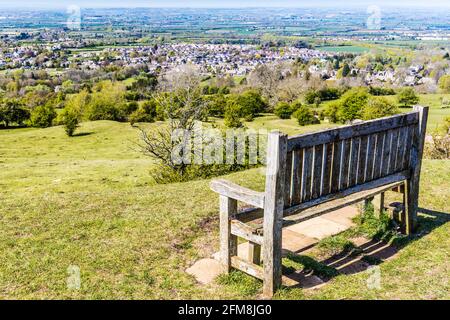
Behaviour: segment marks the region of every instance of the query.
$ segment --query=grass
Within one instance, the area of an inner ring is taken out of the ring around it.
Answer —
[[[153,163],[134,149],[138,132],[128,124],[105,121],[82,123],[79,136],[68,138],[61,127],[42,129],[0,129],[0,299],[193,299],[197,298],[214,299],[258,298],[261,291],[261,282],[239,272],[206,287],[199,284],[184,271],[197,259],[209,256],[218,249],[218,196],[209,190],[209,181],[205,180],[156,186],[148,173]],[[332,280],[319,290],[284,289],[275,297],[284,299],[373,298],[449,298],[449,235],[448,213],[450,209],[450,162],[443,160],[424,160],[420,206],[429,210],[421,216],[421,233],[403,248],[396,259],[379,264],[382,272],[382,290],[376,291],[367,290],[366,283],[367,274],[340,275],[313,257],[305,256],[293,256],[284,261],[292,268],[305,268]],[[256,128],[279,128],[291,134],[321,127],[298,127],[293,120],[282,121],[266,115],[246,125]],[[260,169],[253,169],[224,177],[244,186],[261,190],[264,185],[264,175]],[[68,269],[72,266],[79,266],[81,276],[81,290],[67,289]]]

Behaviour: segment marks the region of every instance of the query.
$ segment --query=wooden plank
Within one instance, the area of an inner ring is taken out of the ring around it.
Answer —
[[[409,168],[410,158],[412,146],[412,140],[414,132],[414,126],[408,126],[407,128],[405,145],[404,152],[403,162],[402,165],[403,169]]]
[[[339,190],[341,190],[347,188],[349,183],[349,171],[350,167],[351,149],[351,139],[347,139],[342,142],[341,160],[342,158],[341,173],[340,182],[339,186]]]
[[[302,176],[302,202],[309,201],[311,198],[312,175],[313,171],[313,148],[304,149],[303,175]]]
[[[323,210],[330,212],[351,204],[358,202],[368,197],[374,196],[382,191],[390,190],[396,185],[400,184],[409,178],[409,173],[407,170],[402,172],[375,180],[346,189],[338,193],[329,195],[300,204],[297,206],[286,209],[284,213],[284,221],[295,220],[300,217],[306,217],[311,212],[315,214],[318,212],[323,213]],[[291,218],[294,214],[297,217]]]
[[[406,185],[406,217],[405,221],[406,225],[404,228],[407,234],[411,234],[415,231],[417,223],[417,217],[419,194],[419,190],[420,176],[422,161],[428,115],[429,107],[415,106],[413,110],[419,113],[419,123],[414,132],[412,143],[410,163],[411,176]]]
[[[260,245],[264,244],[263,243],[263,237],[260,236],[256,234],[254,234],[255,230],[251,226],[247,226],[247,225],[237,220],[233,219],[232,221],[231,219],[231,234],[244,239]]]
[[[395,168],[395,172],[402,171],[403,169],[403,163],[405,148],[407,132],[408,128],[407,127],[403,127],[399,129],[399,131],[398,144],[396,158]]]
[[[292,176],[292,194],[290,206],[295,205],[301,203],[302,195],[302,180],[303,158],[303,149],[299,149],[301,150],[297,150],[293,151],[293,169]]]
[[[381,177],[382,166],[383,160],[383,146],[386,133],[382,132],[377,134],[376,143],[376,149],[374,161],[374,170],[373,179],[377,179],[377,178]]]
[[[341,171],[341,159],[342,141],[337,142],[333,143],[333,156],[332,163],[331,184],[331,193],[336,193],[339,189],[339,182]]]
[[[395,172],[396,168],[396,161],[398,145],[398,140],[399,132],[397,129],[392,131],[392,135],[391,152],[389,168],[388,174],[391,174]]]
[[[385,137],[383,147],[383,156],[382,167],[381,176],[385,176],[389,174],[390,158],[391,151],[392,135],[392,131],[387,131],[385,135]]]
[[[242,187],[229,181],[221,179],[217,179],[210,182],[210,188],[214,191],[219,194],[254,206],[260,208],[264,208],[264,193],[255,191],[247,188]]]
[[[352,141],[351,145],[351,155],[349,169],[349,183],[348,187],[352,187],[356,185],[357,181],[358,164],[359,158],[359,154],[360,138],[354,138],[350,140]]]
[[[233,256],[231,259],[231,264],[233,268],[240,270],[248,274],[261,280],[264,280],[265,278],[263,267],[257,265],[246,261],[242,259],[237,256]],[[281,276],[280,278],[280,283],[281,281]]]
[[[285,184],[284,203],[284,207],[286,208],[291,206],[292,190],[292,170],[293,156],[293,152],[288,152],[287,154],[286,165]]]
[[[231,234],[231,228],[230,217],[236,214],[237,210],[237,201],[222,195],[219,196],[220,204],[220,258],[221,262],[224,272],[228,273],[231,268],[231,257],[237,255],[237,237]]]
[[[318,198],[321,194],[322,171],[323,165],[323,153],[324,145],[318,145],[314,147],[313,172],[312,183],[312,198]]]
[[[250,241],[248,244],[248,257],[247,257],[249,262],[255,264],[255,265],[259,265],[261,262],[261,245],[254,243]]]
[[[268,138],[266,180],[263,229],[264,233],[263,252],[263,294],[267,297],[271,297],[277,289],[281,286],[282,272],[281,265],[282,243],[282,224],[284,204],[284,192],[285,170],[287,150],[287,136],[277,132],[270,132]]]
[[[366,168],[365,172],[364,181],[365,182],[373,180],[374,174],[374,162],[376,150],[376,142],[377,136],[378,135],[374,134],[369,136],[368,140],[368,144],[367,151],[368,149],[366,164]]]
[[[408,125],[417,123],[419,119],[419,114],[416,112],[412,112],[379,119],[367,121],[357,124],[345,126],[333,129],[324,130],[319,132],[303,134],[295,136],[289,138],[288,143],[288,151],[302,148],[306,148],[321,144],[340,141],[346,139],[372,134]]]
[[[333,148],[333,143],[329,143],[325,145],[324,157],[323,177],[322,181],[322,185],[321,196],[326,195],[330,193],[331,191],[331,178],[332,170]]]
[[[357,184],[361,184],[365,182],[365,175],[367,160],[367,152],[368,140],[368,136],[362,136],[360,142],[359,154],[358,159],[357,181]]]

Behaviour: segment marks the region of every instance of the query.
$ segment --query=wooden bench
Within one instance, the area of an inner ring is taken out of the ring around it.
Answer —
[[[282,227],[362,201],[370,201],[376,195],[381,194],[384,200],[384,192],[395,189],[404,191],[404,218],[402,222],[403,231],[408,234],[412,233],[416,225],[421,165],[428,111],[428,107],[415,106],[412,112],[323,131],[290,137],[278,132],[271,132],[268,137],[265,192],[257,192],[224,180],[213,180],[210,188],[220,195],[220,256],[225,273],[233,267],[263,280],[263,292],[265,296],[271,296],[281,284]],[[248,261],[237,257],[237,237],[247,240],[250,247]],[[238,212],[237,206],[238,200],[255,208]],[[262,246],[262,265],[260,260]]]

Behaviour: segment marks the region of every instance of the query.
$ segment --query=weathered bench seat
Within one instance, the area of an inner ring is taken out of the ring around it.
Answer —
[[[403,194],[404,217],[401,222],[403,232],[410,234],[415,228],[418,204],[420,170],[428,111],[427,107],[416,106],[412,112],[323,131],[290,137],[278,132],[271,132],[268,138],[265,192],[258,192],[224,180],[213,180],[210,188],[220,195],[220,216],[221,258],[225,271],[229,271],[231,267],[237,268],[264,280],[264,295],[271,296],[281,283],[281,229],[286,226],[366,200],[370,200],[379,193],[383,202],[385,192],[393,189],[400,190]],[[245,261],[237,257],[237,237],[248,240],[250,248],[249,260]],[[238,213],[237,207],[238,200],[251,207]],[[260,266],[260,254],[262,246],[263,266]]]

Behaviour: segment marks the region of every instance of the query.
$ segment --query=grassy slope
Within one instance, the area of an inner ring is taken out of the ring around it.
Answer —
[[[208,180],[162,186],[154,185],[147,172],[153,163],[133,150],[138,133],[127,124],[100,121],[84,124],[79,132],[91,134],[68,138],[64,134],[62,128],[1,130],[0,138],[0,298],[231,298],[256,297],[260,289],[260,283],[248,277],[238,277],[239,281],[231,285],[213,285],[207,288],[199,286],[183,271],[198,258],[207,256],[218,247],[217,221],[218,199],[208,188]],[[278,297],[291,298],[343,298],[374,297],[404,298],[425,297],[448,298],[449,225],[445,224],[402,250],[397,259],[382,264],[383,288],[380,292],[370,292],[365,287],[365,274],[337,277],[319,291],[305,292],[299,290],[285,291]],[[448,161],[425,161],[422,185],[421,207],[442,212],[450,212],[450,165]],[[264,177],[258,168],[244,172],[232,174],[229,178],[245,186],[263,189]],[[299,132],[294,122],[262,117],[247,126],[258,128],[262,126],[271,128],[280,126],[291,134]],[[81,273],[81,291],[71,291],[66,288],[67,268],[72,265],[80,266]]]

